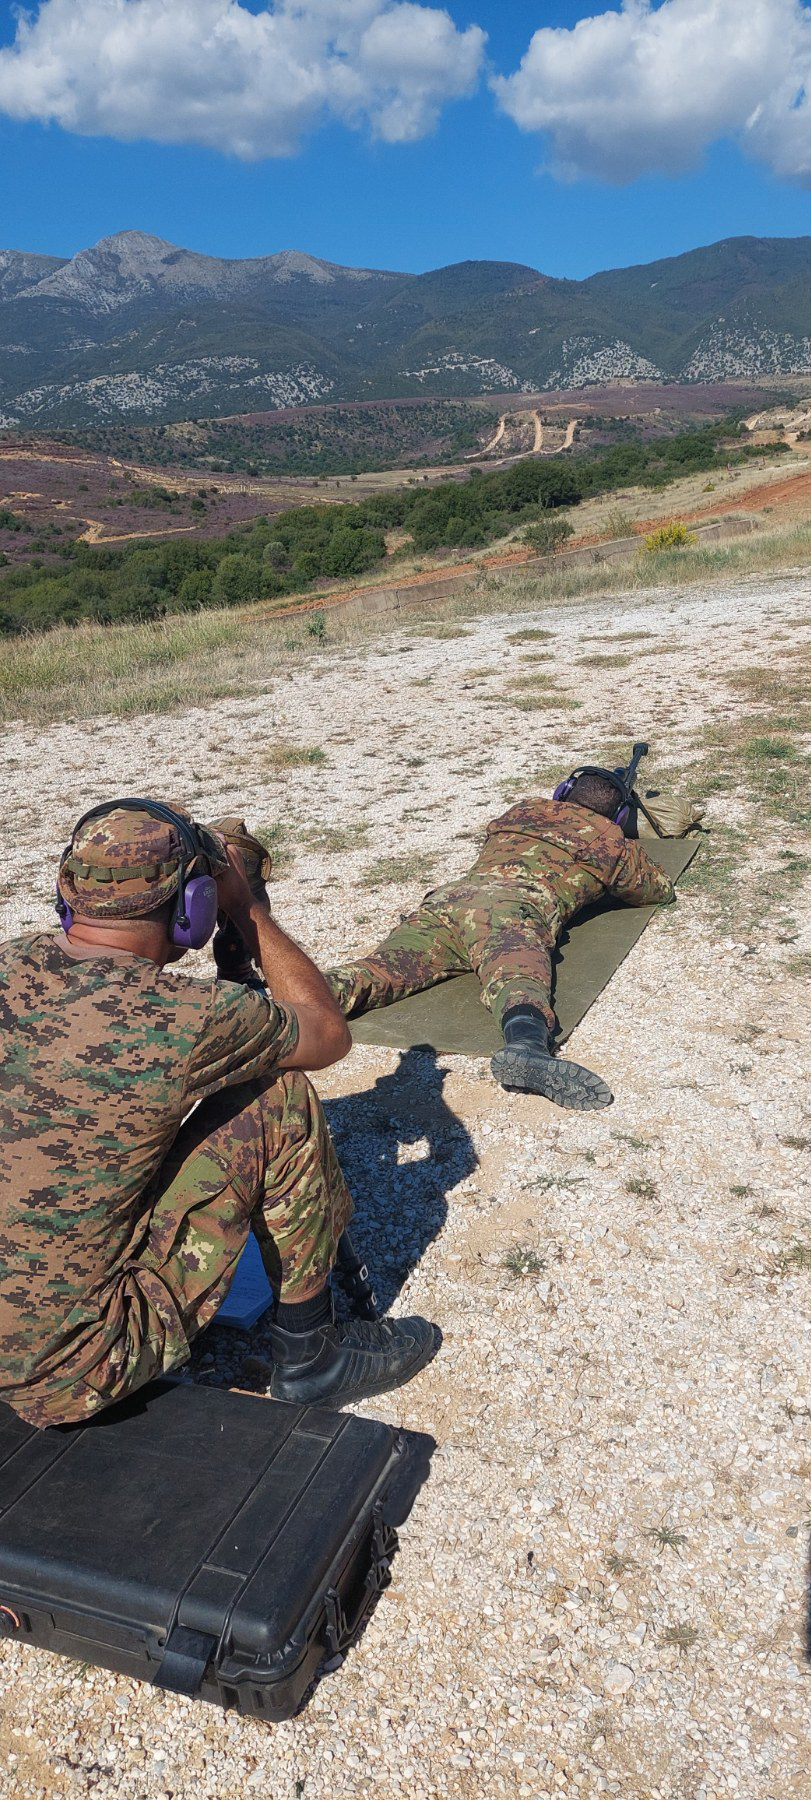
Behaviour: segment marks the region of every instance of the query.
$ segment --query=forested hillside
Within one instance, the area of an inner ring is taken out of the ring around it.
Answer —
[[[731,239],[653,264],[599,274],[578,282],[548,278],[534,268],[508,263],[468,262],[421,274],[347,269],[296,253],[226,262],[194,254],[138,232],[123,232],[67,261],[0,251],[0,425],[59,427],[137,420],[168,421],[305,405],[322,400],[390,399],[412,395],[446,396],[578,388],[606,381],[645,379],[692,381],[777,377],[811,369],[811,239]]]

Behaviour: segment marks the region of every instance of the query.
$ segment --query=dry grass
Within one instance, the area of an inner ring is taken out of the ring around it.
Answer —
[[[520,710],[525,712],[545,710],[570,711],[579,709],[583,703],[559,691],[543,691],[516,696],[507,696],[511,703]]]
[[[302,841],[307,848],[328,855],[342,854],[364,848],[368,842],[369,828],[367,824],[360,821],[347,827],[319,826],[310,829],[304,833]]]
[[[263,759],[266,767],[274,771],[309,766],[322,766],[326,761],[325,751],[318,746],[298,746],[286,744],[278,744],[267,747]]]
[[[178,712],[226,698],[267,691],[282,674],[324,654],[316,638],[289,639],[290,620],[267,618],[258,607],[254,617],[220,610],[179,616],[161,622],[109,627],[87,625],[4,641],[0,666],[0,721],[29,720],[42,724],[57,720]],[[666,586],[725,581],[811,564],[811,524],[720,544],[638,557],[624,564],[551,569],[542,574],[518,569],[508,575],[472,578],[469,591],[448,598],[441,621],[430,618],[419,624],[419,600],[415,601],[413,633],[440,638],[461,636],[466,619],[508,612],[557,613],[562,606],[602,594],[640,592]],[[402,613],[382,617],[344,614],[338,606],[329,613],[329,653],[382,639],[403,627]],[[554,640],[555,631],[534,626],[509,634],[511,643],[529,644]],[[800,669],[795,669],[790,697],[782,686],[773,690],[776,705],[799,701]],[[761,685],[770,681],[768,670],[757,670]]]
[[[414,628],[414,635],[442,640],[458,639],[471,635],[463,626],[446,620],[431,620]]]
[[[272,856],[274,877],[278,878],[291,867],[295,859],[295,850],[289,825],[277,822],[266,826],[255,828],[254,834]]]
[[[622,653],[613,654],[594,653],[579,657],[578,662],[582,665],[600,669],[614,669],[626,667],[632,663],[633,659],[630,654]]]
[[[384,885],[412,882],[424,884],[430,881],[432,872],[432,860],[425,856],[404,854],[406,855],[381,857],[367,867],[362,876],[362,887],[376,889]]]

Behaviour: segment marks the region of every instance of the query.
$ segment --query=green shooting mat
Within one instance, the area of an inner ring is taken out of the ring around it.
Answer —
[[[479,981],[473,974],[453,977],[429,990],[350,1020],[354,1042],[401,1049],[425,1045],[443,1053],[489,1056],[501,1047],[501,1035],[491,1015],[481,1003]],[[633,947],[658,907],[652,906],[633,908],[606,899],[579,915],[563,935],[556,954],[554,1003],[560,1024],[559,1043],[567,1039]],[[644,839],[646,851],[675,880],[682,874],[696,853],[700,839],[695,835],[684,839]]]

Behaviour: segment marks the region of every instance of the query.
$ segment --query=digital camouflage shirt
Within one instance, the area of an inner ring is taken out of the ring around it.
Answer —
[[[175,969],[123,954],[75,955],[61,934],[40,934],[0,946],[0,1029],[3,1045],[0,1079],[0,1398],[30,1380],[46,1380],[68,1350],[75,1354],[97,1329],[105,1293],[142,1246],[150,1215],[150,1187],[183,1120],[195,1103],[225,1087],[267,1075],[294,1050],[299,1036],[295,1014],[236,984],[190,980]]]
[[[465,885],[481,883],[482,887],[516,883],[541,907],[555,936],[579,910],[607,893],[628,905],[642,905],[672,901],[676,893],[668,876],[649,857],[638,840],[626,838],[620,826],[575,803],[525,798],[487,826],[485,842],[477,861],[463,880]]]

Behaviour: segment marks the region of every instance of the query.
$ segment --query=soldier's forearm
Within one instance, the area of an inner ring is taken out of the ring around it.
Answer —
[[[251,955],[267,979],[275,1000],[294,1008],[300,1005],[316,1007],[327,1013],[342,1016],[326,981],[310,957],[286,934],[273,917],[266,901],[255,898],[243,918],[235,921],[246,942]]]

